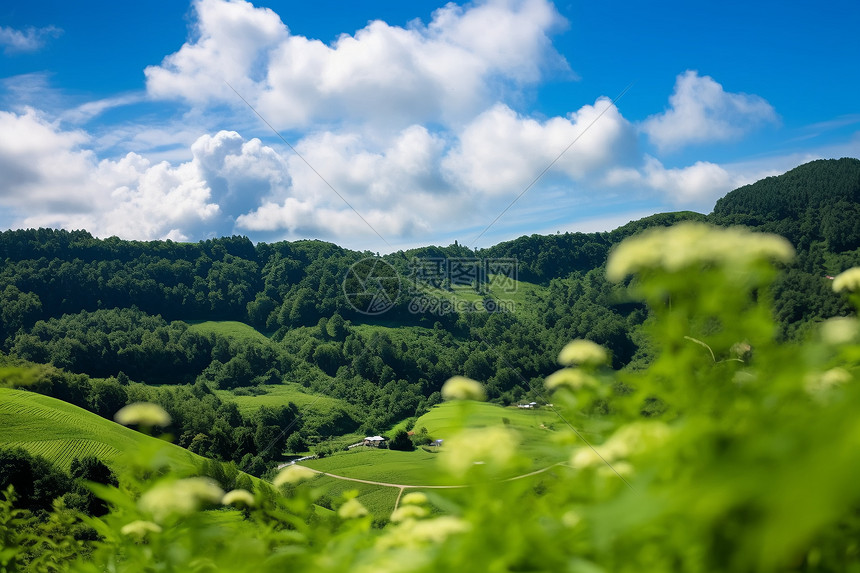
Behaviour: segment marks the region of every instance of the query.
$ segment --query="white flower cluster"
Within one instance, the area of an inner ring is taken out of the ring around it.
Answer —
[[[338,510],[338,516],[344,519],[356,519],[368,515],[368,511],[356,498],[351,498],[344,503]]]
[[[809,374],[805,380],[805,388],[808,393],[814,395],[819,395],[830,390],[851,382],[853,378],[850,372],[840,367],[836,367],[819,374]]]
[[[643,421],[631,423],[621,427],[608,439],[603,444],[593,447],[583,447],[576,450],[571,458],[571,465],[578,469],[590,467],[599,467],[609,464],[620,473],[630,472],[632,468],[626,460],[632,455],[660,446],[668,440],[671,430],[664,422]]]
[[[188,515],[196,511],[204,504],[219,504],[224,497],[224,493],[217,483],[209,478],[193,477],[162,483],[157,485],[143,494],[138,502],[138,507],[144,512],[152,515],[156,522],[163,522],[170,517]]]
[[[558,358],[558,362],[563,365],[568,366],[576,364],[583,365],[597,366],[606,363],[608,359],[608,355],[605,349],[601,346],[589,340],[578,339],[567,343],[560,353]]]
[[[418,520],[414,519],[408,519],[399,524],[387,534],[378,539],[376,545],[378,549],[398,548],[415,549],[427,544],[440,544],[452,535],[466,532],[471,529],[471,525],[463,519],[453,516],[442,516],[431,519]]]
[[[573,390],[578,390],[589,387],[598,387],[598,380],[590,372],[595,368],[608,362],[609,356],[606,350],[601,346],[589,340],[578,339],[570,342],[562,349],[558,357],[558,362],[566,367],[552,374],[546,378],[545,385],[548,390],[555,390],[562,387],[566,387]]]
[[[846,291],[855,292],[860,291],[860,267],[854,267],[841,273],[834,278],[832,285],[834,291],[837,292]]]
[[[566,387],[572,390],[579,390],[588,387],[596,387],[599,381],[593,376],[580,369],[570,368],[564,368],[552,374],[545,379],[545,387],[549,390],[555,390],[562,387]]]
[[[168,413],[160,406],[156,404],[144,402],[137,402],[124,407],[117,412],[114,417],[115,421],[124,425],[138,425],[152,427],[157,426],[166,427],[171,423],[171,419]]]
[[[446,381],[441,390],[442,397],[446,400],[469,400],[482,401],[486,399],[486,394],[484,388],[479,382],[463,376],[454,376]]]
[[[822,340],[826,343],[832,345],[839,345],[851,342],[857,338],[860,333],[860,321],[852,317],[837,317],[826,320],[822,323],[820,331]]]
[[[277,489],[288,484],[294,485],[310,479],[316,475],[315,471],[307,467],[293,464],[282,469],[273,480],[273,484]]]
[[[462,478],[466,476],[476,465],[480,465],[492,473],[498,473],[510,467],[516,455],[519,438],[517,434],[510,430],[500,427],[488,427],[467,430],[456,435],[446,442],[446,450],[445,455],[440,457],[440,461],[450,474]]]
[[[737,265],[742,266],[762,260],[790,261],[794,255],[794,249],[786,239],[777,235],[758,233],[739,227],[723,228],[695,222],[686,222],[667,228],[653,228],[624,241],[610,254],[607,264],[607,278],[612,281],[619,281],[628,275],[644,269],[659,268],[672,272],[676,272],[704,264]]]
[[[244,489],[234,489],[224,495],[221,501],[222,505],[232,505],[238,507],[255,507],[255,498],[250,492]]]

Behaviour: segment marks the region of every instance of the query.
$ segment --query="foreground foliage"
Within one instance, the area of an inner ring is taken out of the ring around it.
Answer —
[[[561,419],[549,446],[569,461],[547,468],[533,468],[519,450],[517,433],[506,426],[468,428],[470,410],[481,390],[468,380],[454,380],[442,393],[458,402],[462,432],[439,453],[439,471],[467,488],[404,495],[387,525],[375,528],[367,511],[355,498],[334,500],[332,513],[313,506],[322,492],[296,484],[317,478],[306,468],[291,466],[274,481],[281,494],[266,487],[226,494],[205,479],[169,474],[155,479],[149,458],[137,456],[138,470],[118,488],[92,486],[113,508],[104,518],[80,518],[98,533],[98,541],[82,541],[71,534],[67,509],[58,506],[47,523],[0,501],[0,568],[15,570],[30,558],[36,570],[117,571],[582,571],[859,571],[860,496],[855,477],[860,469],[860,387],[856,382],[860,352],[860,326],[855,318],[835,318],[822,323],[802,346],[779,343],[767,288],[792,250],[784,240],[735,229],[717,231],[693,222],[630,239],[613,252],[608,267],[614,280],[635,272],[630,290],[649,304],[654,316],[646,323],[655,357],[648,369],[618,374],[605,365],[610,358],[600,347],[580,340],[564,348],[559,360],[564,367],[546,381]],[[858,304],[856,270],[833,282]],[[513,473],[522,479],[504,480]]]

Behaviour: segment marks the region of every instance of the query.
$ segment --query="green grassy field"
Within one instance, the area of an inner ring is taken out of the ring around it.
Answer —
[[[311,460],[301,463],[314,469],[347,477],[395,484],[412,485],[430,485],[441,484],[435,470],[435,462],[437,454],[426,452],[420,449],[411,452],[359,447],[346,452],[341,452],[323,459]]]
[[[243,415],[249,415],[262,406],[275,407],[287,405],[291,401],[301,410],[313,410],[324,412],[337,408],[348,410],[352,409],[351,405],[342,400],[326,396],[307,393],[301,385],[294,383],[283,383],[285,384],[265,385],[259,387],[267,392],[257,396],[237,396],[230,390],[215,390],[216,394],[221,400],[235,402]]]
[[[436,405],[431,410],[416,421],[415,428],[426,427],[430,436],[435,439],[446,439],[458,431],[460,411],[464,405],[468,410],[468,427],[478,428],[499,425],[505,425],[516,432],[520,438],[519,448],[521,453],[532,460],[535,466],[545,466],[559,461],[552,453],[555,449],[547,447],[553,433],[558,429],[566,427],[566,423],[551,408],[523,409],[515,407],[503,407],[488,403],[470,402],[466,404],[453,402]]]
[[[302,462],[302,464],[315,469],[341,476],[393,484],[412,485],[437,485],[442,484],[436,472],[435,459],[436,455],[419,450],[412,452],[405,452],[367,448],[356,448],[347,452],[341,452],[326,458]],[[308,487],[322,488],[329,499],[336,500],[347,491],[358,491],[357,499],[377,518],[387,518],[393,510],[400,491],[398,487],[391,487],[368,484],[325,476],[320,476],[309,482]],[[420,491],[420,488],[409,488],[405,491]]]
[[[537,465],[559,461],[546,457],[544,450],[554,430],[564,424],[559,417],[548,408],[529,410],[514,408],[504,408],[494,404],[470,402],[466,404],[452,402],[437,405],[415,422],[414,428],[426,427],[430,436],[435,439],[447,439],[458,430],[457,420],[462,406],[468,407],[468,427],[482,427],[507,425],[521,437],[521,451]],[[407,485],[425,484],[430,485],[440,483],[433,467],[437,454],[419,449],[413,452],[404,452],[382,449],[356,448],[347,452],[338,452],[329,457],[303,463],[314,469],[353,478]]]
[[[249,339],[259,341],[269,341],[268,337],[251,326],[242,322],[232,321],[188,321],[191,330],[204,334],[215,333],[238,339]]]
[[[523,409],[515,407],[503,407],[492,403],[470,402],[465,406],[469,409],[467,427],[482,427],[505,424],[528,437],[538,439],[543,437],[562,422],[558,415],[549,408]],[[454,402],[447,402],[435,406],[415,422],[415,428],[425,427],[434,438],[447,438],[458,429],[459,425],[457,421],[461,414],[462,403]]]
[[[187,468],[200,465],[204,459],[182,448],[137,432],[60,400],[26,391],[0,388],[0,446],[21,447],[35,454],[41,455],[67,470],[75,456],[95,455],[116,469],[121,470],[125,467],[124,454],[131,454],[159,446],[174,467]]]

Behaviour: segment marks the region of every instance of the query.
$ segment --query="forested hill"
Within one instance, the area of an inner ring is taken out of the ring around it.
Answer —
[[[624,239],[649,227],[670,226],[684,220],[707,221],[707,216],[690,211],[656,214],[633,222],[606,233],[560,233],[553,235],[538,235],[524,236],[514,240],[504,242],[482,251],[481,256],[491,258],[515,258],[518,262],[519,275],[521,279],[544,284],[555,278],[564,278],[575,272],[583,273],[601,266],[605,262],[611,247]]]
[[[818,160],[802,165],[779,176],[770,177],[732,191],[718,201],[710,218],[712,222],[723,225],[732,224],[743,224],[783,235],[799,248],[807,248],[813,241],[826,241],[830,251],[841,252],[860,248],[860,159],[844,158],[837,160]]]

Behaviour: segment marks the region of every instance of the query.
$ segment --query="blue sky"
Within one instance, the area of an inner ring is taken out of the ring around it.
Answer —
[[[605,230],[655,212],[688,209],[708,213],[717,199],[734,188],[819,157],[860,156],[860,36],[856,33],[860,4],[789,2],[648,2],[590,3],[519,0],[466,3],[376,1],[372,3],[230,2],[226,0],[68,3],[33,0],[0,7],[0,228],[52,227],[85,228],[97,235],[139,239],[195,240],[240,233],[257,240],[321,238],[352,248],[384,252],[416,245],[460,243],[483,247],[524,234]],[[254,109],[298,151],[298,156],[256,115]]]

